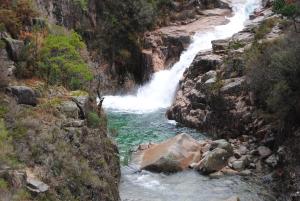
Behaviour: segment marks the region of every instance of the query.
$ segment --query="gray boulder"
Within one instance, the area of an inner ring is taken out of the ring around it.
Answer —
[[[4,38],[5,43],[6,41],[7,47],[7,48],[9,55],[13,61],[20,61],[21,57],[22,50],[24,46],[24,42],[20,40],[16,40],[11,38]]]
[[[212,151],[206,152],[205,156],[200,162],[198,166],[196,169],[205,174],[207,174],[218,171],[225,167],[227,164],[228,159],[230,156],[230,154],[224,149],[220,148],[216,148]]]
[[[25,86],[10,86],[12,87],[8,87],[6,90],[8,94],[15,96],[18,104],[24,104],[29,105],[36,106],[37,104],[38,103],[36,94],[32,88]]]
[[[65,101],[61,104],[60,109],[64,114],[65,114],[67,118],[71,118],[78,119],[79,115],[79,111],[80,111],[76,103],[72,101]]]
[[[216,140],[212,142],[212,146],[216,146],[214,147],[219,148],[226,150],[231,156],[233,153],[233,149],[231,145],[231,143],[230,143],[224,139],[219,139],[221,140]]]

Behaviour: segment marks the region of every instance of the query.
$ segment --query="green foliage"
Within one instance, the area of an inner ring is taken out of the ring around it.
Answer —
[[[75,90],[81,88],[83,84],[92,79],[92,74],[89,69],[87,65],[83,59],[80,54],[80,50],[85,46],[80,37],[77,33],[73,32],[68,35],[51,35],[47,36],[45,40],[42,48],[40,53],[39,72],[38,72],[41,77],[46,80],[47,83],[53,85],[60,84],[68,88]]]
[[[94,128],[98,128],[100,126],[101,120],[99,117],[97,113],[93,112],[89,112],[87,116],[87,122],[89,127]]]
[[[285,38],[271,43],[255,44],[248,53],[247,66],[251,90],[255,92],[259,106],[263,109],[271,113],[275,114],[277,118],[286,121],[295,121],[299,123],[300,111],[300,68],[299,64],[300,60],[299,56],[300,54],[300,38],[298,34],[294,33],[289,33]]]
[[[0,190],[6,190],[8,187],[8,183],[6,182],[7,181],[2,178],[0,178]]]
[[[300,8],[298,4],[286,1],[287,0],[275,0],[273,4],[273,9],[274,11],[290,18],[294,18],[300,15]]]
[[[12,199],[12,201],[23,201],[32,200],[31,194],[26,190],[25,189],[21,189],[17,191],[14,195]]]
[[[83,11],[87,11],[88,9],[88,0],[73,0],[75,3],[76,4],[80,6]]]

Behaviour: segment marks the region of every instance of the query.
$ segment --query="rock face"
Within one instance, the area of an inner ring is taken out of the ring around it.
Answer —
[[[21,168],[25,169],[11,171],[12,167],[4,161],[4,164],[0,163],[0,180],[4,179],[10,186],[5,192],[10,201],[17,190],[25,190],[29,192],[33,195],[41,194],[47,198],[54,197],[58,200],[67,200],[71,199],[98,201],[119,201],[118,184],[120,180],[120,166],[117,147],[107,134],[106,124],[99,121],[106,116],[102,115],[95,117],[95,127],[89,126],[86,119],[79,116],[80,109],[66,90],[54,94],[50,91],[44,91],[43,95],[44,101],[49,101],[45,110],[43,101],[34,108],[21,104],[16,104],[11,95],[1,93],[5,102],[5,106],[9,112],[5,115],[6,125],[11,128],[15,128],[19,129],[21,134],[17,140],[13,139],[16,147],[14,153],[22,162]],[[78,101],[86,104],[85,111],[88,113],[98,113],[93,109],[98,108],[90,101]],[[4,195],[1,190],[0,197]],[[87,100],[95,100],[88,97]],[[55,99],[55,105],[51,100]],[[76,100],[83,100],[80,97]]]
[[[150,145],[150,148],[143,150],[139,150],[134,154],[133,159],[133,163],[137,165],[139,169],[144,169],[157,172],[175,172],[183,170],[187,168],[190,164],[195,162],[199,160],[201,156],[200,153],[200,147],[201,149],[200,143],[195,140],[190,136],[186,134],[180,134],[166,141],[159,144]]]
[[[19,40],[17,40],[10,38],[6,37],[8,38],[4,38],[4,40],[7,44],[7,49],[10,57],[13,61],[17,61],[20,60],[21,53],[24,45],[24,42]]]
[[[7,88],[7,92],[12,95],[15,96],[18,104],[23,104],[35,106],[37,105],[37,99],[36,94],[33,89],[29,88],[31,87],[23,86],[12,86]]]
[[[181,80],[173,103],[166,113],[167,117],[188,126],[210,133],[216,137],[228,138],[238,136],[242,134],[254,134],[259,135],[263,138],[272,132],[266,126],[264,120],[255,113],[254,98],[252,92],[247,90],[247,80],[245,76],[245,68],[244,53],[254,40],[255,26],[258,26],[265,18],[270,17],[269,10],[264,10],[262,16],[255,19],[247,25],[245,29],[229,38],[212,42],[213,50],[211,51],[198,53],[191,65],[185,72]],[[280,33],[276,27],[277,38]]]

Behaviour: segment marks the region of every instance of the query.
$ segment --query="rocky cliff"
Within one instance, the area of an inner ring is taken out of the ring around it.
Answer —
[[[212,51],[199,52],[179,83],[178,90],[173,103],[166,114],[169,119],[173,119],[182,124],[206,132],[215,138],[237,139],[239,141],[245,135],[253,137],[255,146],[259,145],[265,148],[258,147],[258,152],[270,155],[256,165],[256,168],[266,167],[270,173],[261,178],[265,182],[269,182],[278,194],[278,200],[299,200],[299,173],[298,152],[295,145],[300,141],[297,134],[299,129],[298,114],[298,98],[290,94],[285,94],[283,99],[277,99],[284,93],[279,91],[279,84],[275,87],[277,81],[283,83],[286,78],[292,82],[299,79],[289,77],[291,69],[293,75],[298,76],[297,62],[290,58],[286,59],[285,55],[293,54],[299,50],[296,44],[300,36],[288,28],[281,16],[276,15],[268,8],[254,13],[244,30],[227,39],[212,42]],[[287,109],[292,101],[292,109]],[[287,77],[279,76],[282,72]],[[276,68],[282,68],[284,73]],[[246,145],[246,149],[253,149]],[[293,87],[294,92],[299,90]],[[285,92],[290,90],[286,87]],[[263,55],[261,58],[256,55]],[[256,151],[249,153],[252,155]]]

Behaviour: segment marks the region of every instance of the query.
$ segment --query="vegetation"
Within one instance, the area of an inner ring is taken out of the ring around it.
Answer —
[[[37,16],[37,12],[34,10],[32,2],[29,0],[19,0],[15,1],[5,0],[0,0],[0,22],[3,23],[5,29],[11,34],[15,37],[17,37],[24,26],[29,25],[30,25],[31,21],[32,18]]]
[[[296,32],[298,31],[297,28],[297,23],[300,23],[296,21],[298,20],[297,19],[300,15],[300,7],[299,2],[295,1],[281,0],[275,0],[273,4],[273,10],[278,13],[282,14],[282,15],[287,17],[293,21]]]
[[[43,44],[40,54],[39,70],[38,71],[39,75],[45,80],[47,84],[58,85],[60,84],[70,89],[80,89],[83,84],[88,81],[92,80],[92,74],[89,70],[87,65],[83,59],[80,54],[80,50],[85,46],[81,39],[79,35],[73,32],[68,35],[51,35],[47,36]]]
[[[294,32],[291,32],[285,37],[275,42],[268,42],[254,45],[248,53],[247,67],[248,71],[248,76],[251,82],[250,86],[257,96],[257,101],[259,106],[266,111],[271,113],[284,122],[291,122],[299,124],[300,116],[300,102],[299,104],[300,96],[300,68],[299,64],[300,60],[299,56],[300,54],[300,38],[298,34]]]

